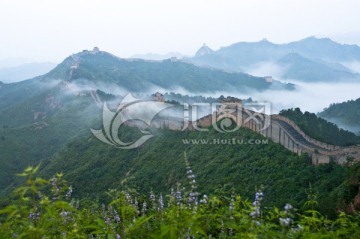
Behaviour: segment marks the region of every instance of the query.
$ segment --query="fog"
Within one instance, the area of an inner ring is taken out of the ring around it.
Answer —
[[[288,83],[292,83],[296,85],[296,90],[292,91],[286,91],[270,90],[263,92],[251,92],[247,94],[235,94],[242,98],[252,97],[253,100],[270,102],[272,106],[272,112],[277,113],[283,109],[298,107],[303,111],[307,111],[315,113],[321,112],[325,108],[334,103],[340,103],[349,100],[360,98],[360,82],[349,82],[345,80],[342,83],[341,78],[337,83],[333,82],[316,82],[312,83],[300,81],[295,79],[293,80],[283,79],[283,75],[287,68],[278,65],[274,62],[262,62],[248,67],[245,71],[250,74],[257,76],[262,76],[271,75],[276,79]],[[360,73],[360,62],[354,61],[351,62],[341,63],[350,69],[354,72]]]
[[[303,111],[307,111],[315,113],[321,112],[325,108],[334,103],[339,103],[350,100],[360,98],[360,82],[344,83],[328,83],[324,82],[318,83],[310,83],[293,80],[287,80],[286,83],[292,83],[296,85],[296,89],[292,91],[282,90],[267,90],[262,92],[256,91],[249,91],[245,93],[234,91],[220,91],[211,93],[207,92],[199,93],[194,93],[179,87],[175,87],[171,89],[166,89],[154,85],[150,87],[145,91],[137,95],[141,97],[146,95],[148,96],[156,92],[164,93],[169,92],[179,93],[183,95],[202,95],[208,97],[213,97],[217,98],[221,95],[228,96],[233,96],[242,99],[246,99],[250,97],[255,101],[264,102],[270,102],[272,109],[271,113],[277,113],[283,109],[298,107]],[[71,91],[77,94],[83,91],[89,91],[98,89],[107,93],[119,96],[125,96],[129,91],[115,84],[107,84],[96,82],[96,83],[83,79],[69,84]],[[260,66],[259,70],[251,72],[256,75],[267,75],[258,72],[264,71],[263,73],[270,72],[270,75],[281,75],[282,69],[275,64],[271,63],[265,63]],[[286,81],[279,79],[284,82]]]
[[[350,61],[352,62],[347,62],[341,63],[355,73],[359,73],[360,75],[360,62],[358,61]]]
[[[94,91],[99,90],[104,92],[108,94],[111,94],[117,96],[123,96],[127,94],[128,92],[126,89],[116,84],[112,84],[100,82],[97,82],[91,81],[87,79],[81,78],[82,79],[77,79],[74,81],[69,82],[71,83],[67,83],[68,93],[73,94],[78,94],[90,91]]]
[[[180,87],[175,87],[171,89],[165,89],[155,85],[140,93],[134,94],[135,98],[149,98],[150,95],[156,92],[164,94],[167,92],[173,92],[192,96],[201,95],[207,97],[212,97],[217,98],[221,95],[228,96],[233,96],[242,99],[247,99],[251,97],[253,101],[264,102],[270,103],[271,107],[270,114],[277,114],[280,110],[298,107],[303,111],[308,111],[314,113],[320,112],[331,104],[335,103],[339,103],[350,100],[354,100],[360,97],[360,82],[350,82],[328,83],[324,82],[318,83],[310,83],[293,80],[286,82],[296,84],[296,89],[292,91],[286,90],[268,90],[261,92],[252,90],[246,93],[242,93],[235,91],[221,91],[210,93],[209,92],[197,93],[190,92]],[[98,89],[104,92],[109,93],[118,97],[112,102],[107,103],[113,106],[113,111],[119,105],[121,98],[127,95],[129,91],[122,87],[115,84],[107,84],[99,82],[94,82],[84,79],[79,79],[67,84],[67,94],[78,95],[85,92],[94,91]],[[252,74],[259,75],[269,71],[273,75],[277,75],[281,76],[282,69],[275,64],[271,63],[264,63],[257,66],[257,71],[254,67]],[[172,107],[159,114],[168,117],[183,118],[184,112],[183,107]],[[196,114],[195,118],[199,118],[210,113],[213,109],[209,106],[196,106]],[[344,125],[338,125],[354,132],[359,132],[359,128],[354,128]],[[47,88],[56,85],[59,81],[48,81]],[[192,115],[192,110],[190,107],[189,114]],[[332,122],[337,123],[335,118]]]
[[[274,62],[261,62],[250,66],[246,68],[244,68],[244,72],[248,73],[248,74],[261,77],[266,76],[272,76],[277,79],[282,78],[282,77],[286,70],[286,68],[279,65]]]
[[[360,136],[360,126],[358,125],[351,125],[345,124],[340,120],[336,118],[326,118],[326,120],[338,125],[338,127],[339,127],[346,130],[350,131]]]
[[[291,82],[297,85],[297,89],[293,91],[267,91],[260,93],[254,92],[250,94],[242,95],[243,97],[251,97],[255,100],[262,101],[269,101],[272,105],[272,113],[278,113],[282,109],[286,109],[296,107],[300,107],[303,111],[307,111],[317,113],[321,111],[333,103],[338,103],[353,99],[356,99],[360,97],[360,83],[307,83],[295,81]]]

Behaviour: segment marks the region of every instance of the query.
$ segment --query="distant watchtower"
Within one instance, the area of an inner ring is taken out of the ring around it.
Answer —
[[[235,104],[240,104],[240,105],[242,104],[242,100],[239,99],[235,97],[227,96],[229,97],[224,98],[226,97],[223,97],[219,98],[219,103],[228,104],[230,103]]]
[[[162,94],[158,92],[157,91],[154,95],[153,93],[151,97],[153,101],[161,102],[165,102],[163,94]]]
[[[235,110],[242,108],[243,106],[242,100],[239,99],[234,97],[228,96],[227,98],[223,97],[219,98],[219,103],[223,104],[226,108],[231,109],[237,109]]]
[[[93,54],[98,54],[100,51],[98,47],[94,47],[92,51],[90,52]]]

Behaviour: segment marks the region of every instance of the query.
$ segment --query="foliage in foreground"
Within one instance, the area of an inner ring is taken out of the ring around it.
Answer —
[[[154,131],[155,137],[140,147],[132,150],[121,150],[103,143],[94,137],[78,139],[70,144],[66,148],[49,160],[44,160],[38,175],[46,179],[59,172],[66,172],[64,179],[75,185],[74,196],[78,198],[96,199],[107,204],[109,199],[105,193],[108,188],[122,190],[121,182],[126,180],[126,185],[142,194],[152,191],[156,194],[166,194],[179,183],[183,186],[188,187],[188,181],[184,176],[186,172],[184,161],[181,156],[185,150],[193,169],[196,173],[198,190],[206,195],[215,194],[229,197],[233,194],[239,194],[244,199],[252,200],[255,188],[263,184],[265,197],[262,205],[268,207],[283,207],[286,203],[290,203],[297,208],[301,208],[307,199],[306,190],[310,183],[318,195],[319,211],[329,217],[334,217],[336,213],[336,208],[350,202],[358,192],[358,186],[351,183],[350,166],[332,163],[316,166],[311,164],[311,158],[304,154],[299,156],[280,145],[269,140],[263,144],[202,144],[198,142],[205,139],[209,142],[216,140],[223,140],[227,141],[234,138],[246,142],[250,140],[260,141],[267,140],[260,135],[245,128],[224,134],[216,131],[212,126],[207,132],[162,130]],[[129,127],[119,130],[124,142],[130,142],[131,137],[138,133],[138,129]],[[7,195],[16,187],[8,187],[9,191],[2,195]],[[353,174],[360,176],[360,169]],[[196,142],[187,144],[183,140]]]
[[[179,188],[165,197],[161,195],[157,198],[152,192],[149,196],[139,195],[130,190],[124,191],[109,190],[108,194],[113,200],[107,205],[100,205],[96,202],[87,202],[79,208],[79,201],[71,199],[72,187],[67,185],[62,178],[62,174],[58,174],[48,181],[34,176],[38,168],[29,167],[20,175],[26,179],[25,185],[15,190],[16,199],[8,206],[0,210],[0,238],[360,238],[360,217],[343,213],[333,220],[328,219],[316,211],[317,202],[316,196],[310,188],[308,194],[308,200],[304,205],[307,209],[301,214],[289,204],[285,205],[284,209],[272,208],[263,209],[261,203],[264,196],[261,190],[256,191],[255,199],[252,203],[237,196],[225,197],[221,195],[201,196],[196,192],[196,185],[195,176],[187,163],[187,175],[192,184],[191,189],[187,191]]]

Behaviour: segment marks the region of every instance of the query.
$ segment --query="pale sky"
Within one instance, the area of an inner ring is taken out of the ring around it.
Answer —
[[[204,43],[216,50],[222,46],[242,41],[258,41],[264,38],[276,43],[281,43],[298,40],[312,35],[332,38],[343,43],[356,44],[360,45],[360,1],[356,0],[218,0],[138,0],[124,1],[100,0],[0,0],[0,59],[11,58],[29,58],[39,61],[59,62],[69,55],[85,49],[91,49],[95,46],[121,57],[128,57],[136,54],[178,52],[191,55]]]

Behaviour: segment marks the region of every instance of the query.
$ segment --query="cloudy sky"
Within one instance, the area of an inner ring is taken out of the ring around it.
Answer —
[[[173,51],[191,55],[204,43],[214,49],[241,41],[256,41],[266,38],[273,42],[280,43],[297,40],[313,35],[323,37],[329,36],[338,41],[345,43],[360,44],[360,19],[359,15],[360,1],[356,0],[240,0],[151,0],[134,0],[128,1],[96,0],[92,1],[86,0],[0,0],[0,59],[11,58],[29,58],[39,61],[49,61],[58,62],[70,54],[86,49],[91,49],[96,46],[122,57],[127,57],[140,53],[165,53]]]

